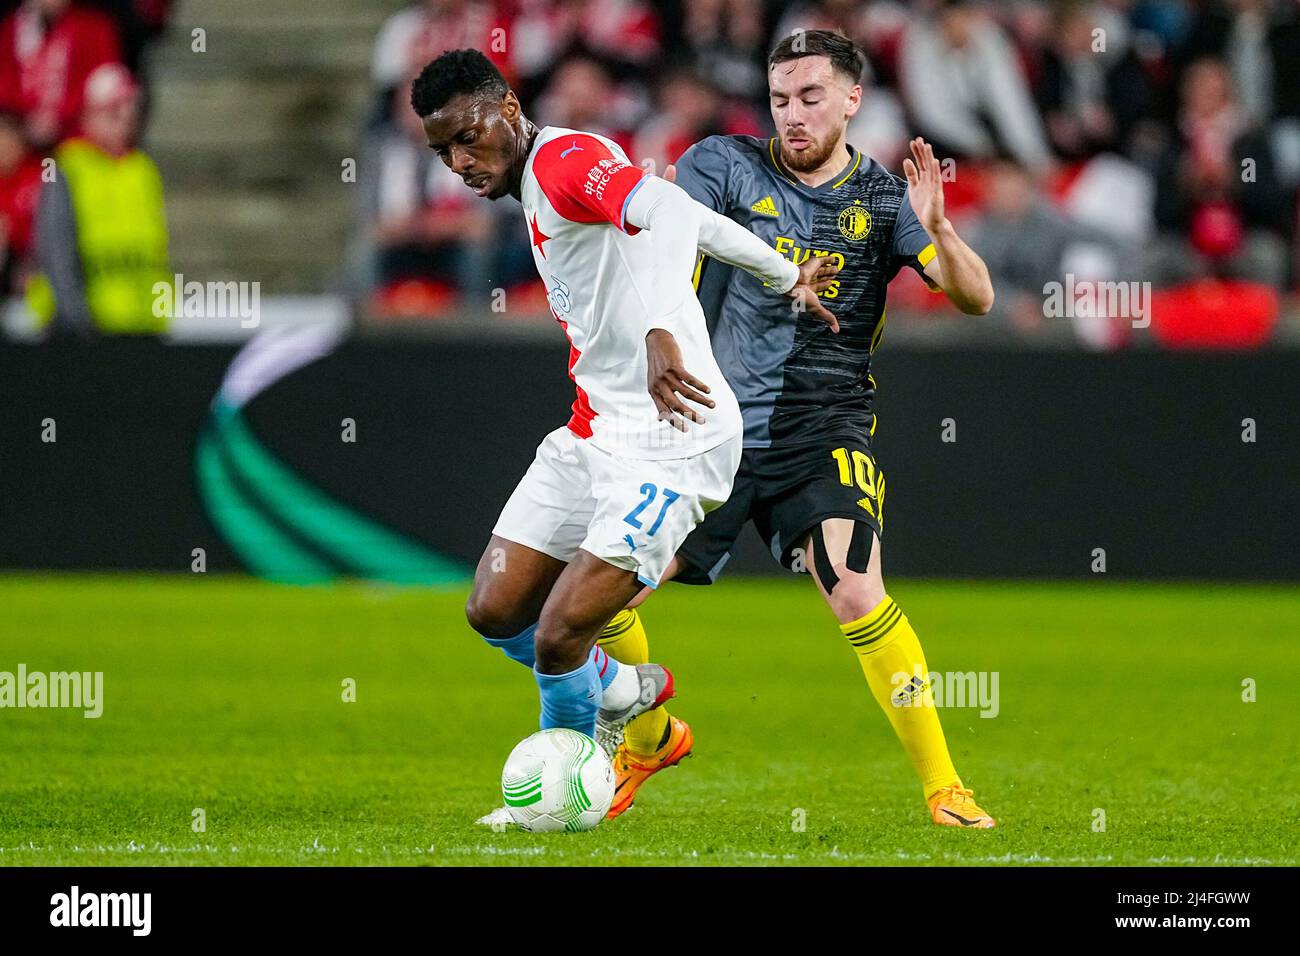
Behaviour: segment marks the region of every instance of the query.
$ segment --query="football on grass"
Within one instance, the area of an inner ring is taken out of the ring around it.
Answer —
[[[505,805],[517,826],[532,832],[578,832],[592,829],[604,819],[614,796],[614,775],[610,761],[592,739],[581,732],[565,729],[541,730],[521,741],[510,754],[502,773],[502,788]]]

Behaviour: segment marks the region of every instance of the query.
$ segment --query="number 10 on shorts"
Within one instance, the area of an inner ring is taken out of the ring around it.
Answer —
[[[832,456],[837,465],[840,483],[845,486],[851,488],[855,486],[864,493],[864,497],[856,503],[879,521],[883,521],[882,509],[885,486],[885,479],[870,456],[860,450],[854,449],[850,455],[849,449],[843,447],[832,450]]]

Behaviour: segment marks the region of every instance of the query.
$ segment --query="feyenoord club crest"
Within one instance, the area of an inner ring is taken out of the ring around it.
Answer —
[[[863,239],[870,233],[872,226],[872,218],[869,212],[859,204],[855,202],[855,204],[844,208],[838,216],[838,226],[841,232],[847,239],[856,241]]]

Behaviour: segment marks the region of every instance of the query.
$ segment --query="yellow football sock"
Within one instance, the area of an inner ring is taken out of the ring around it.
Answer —
[[[614,616],[598,637],[598,643],[608,655],[621,664],[635,665],[649,662],[648,638],[639,615],[635,609],[624,609]],[[630,721],[625,727],[624,738],[630,752],[649,756],[659,749],[666,734],[669,719],[666,707],[662,706]]]
[[[873,695],[886,714],[920,778],[927,798],[940,788],[960,781],[950,757],[933,698],[927,667],[919,641],[906,616],[887,595],[871,612],[855,621],[840,625],[841,630],[855,650]]]

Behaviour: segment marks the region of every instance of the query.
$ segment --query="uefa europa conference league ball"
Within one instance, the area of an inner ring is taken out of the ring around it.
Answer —
[[[570,729],[549,729],[537,732],[520,742],[511,753],[502,771],[502,790],[505,804],[514,822],[523,829],[532,832],[578,832],[592,829],[604,819],[614,796],[615,785],[612,764],[592,738]]]

